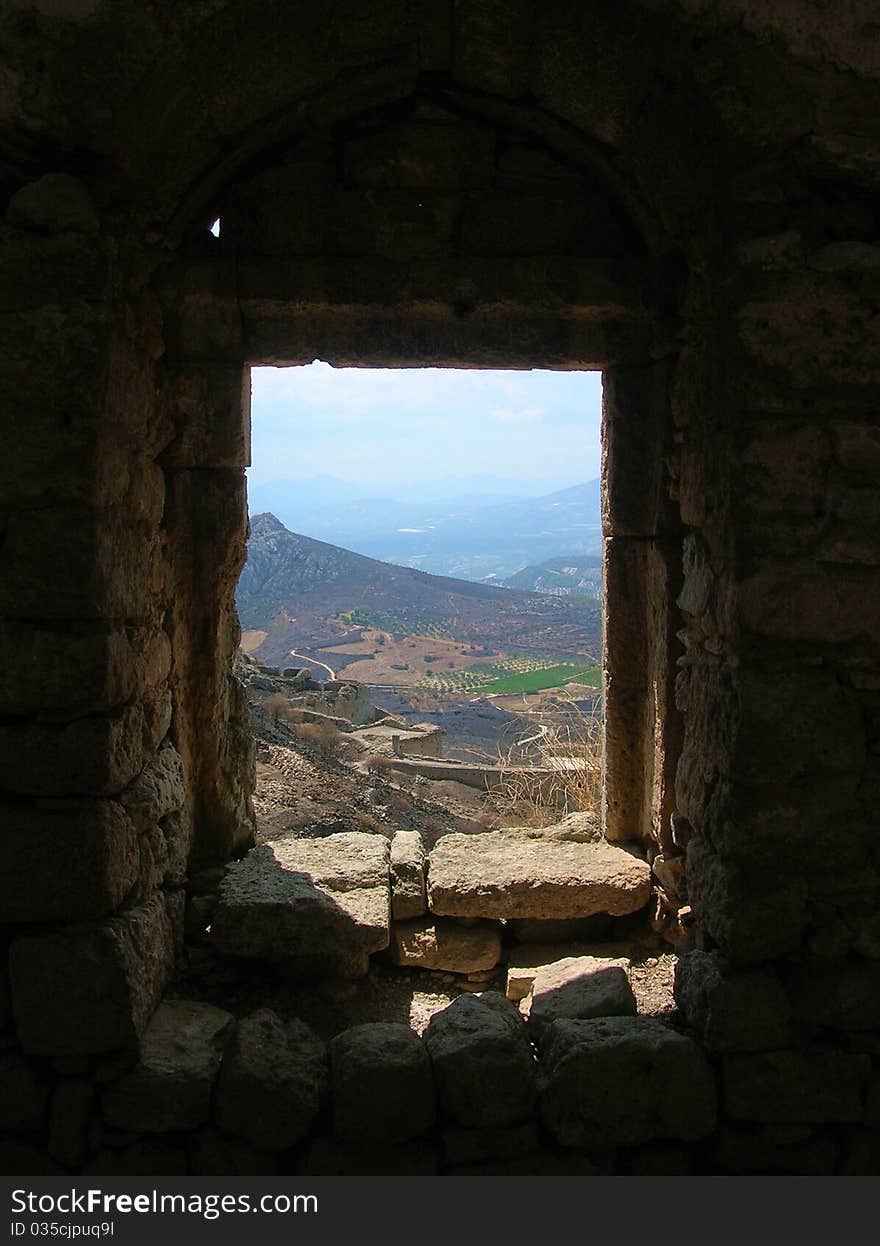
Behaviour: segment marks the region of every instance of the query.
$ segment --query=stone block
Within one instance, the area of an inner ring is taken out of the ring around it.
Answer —
[[[113,716],[85,716],[61,727],[31,721],[0,726],[0,785],[9,793],[47,797],[71,795],[109,795],[117,793],[136,775],[143,765],[144,711],[135,703]]]
[[[439,1173],[439,1152],[432,1140],[412,1139],[405,1143],[376,1143],[354,1144],[318,1137],[307,1144],[300,1153],[297,1165],[297,1176],[433,1176]]]
[[[748,871],[739,866],[728,863],[715,854],[702,836],[693,835],[687,849],[689,895],[696,919],[716,941],[722,953],[735,965],[766,961],[788,953],[799,947],[807,922],[807,885],[803,877],[793,872],[787,875],[762,869]]]
[[[244,859],[231,865],[219,889],[212,929],[215,946],[230,956],[285,962],[297,976],[357,977],[367,973],[369,955],[388,946],[390,923],[389,845],[383,837],[355,832],[332,835],[316,841],[284,836],[253,849]]]
[[[425,1034],[425,1040],[432,1062],[442,1111],[449,1121],[471,1128],[508,1126],[528,1118],[533,1111],[535,1099],[535,1079],[534,1062],[524,1023],[513,1005],[496,993],[488,992],[480,996],[462,995],[447,1008],[432,1017]]]
[[[57,307],[75,300],[100,300],[105,292],[108,273],[107,250],[102,243],[84,235],[70,233],[23,238],[5,230],[0,245],[0,310],[17,313]]]
[[[163,884],[181,886],[187,881],[188,863],[193,833],[192,819],[187,809],[183,808],[170,813],[160,820],[159,827],[165,843],[165,865],[163,875]]]
[[[52,1097],[49,1127],[48,1150],[53,1159],[68,1167],[78,1168],[83,1164],[90,1147],[90,1131],[95,1103],[95,1090],[91,1083],[81,1078],[69,1078],[59,1082]]]
[[[426,1134],[433,1126],[436,1114],[435,1095],[430,1061],[424,1042],[406,1025],[390,1023],[372,1023],[354,1027],[336,1036],[329,1045],[333,1123],[333,1133],[338,1139],[349,1142],[366,1142],[372,1140],[395,1143]]]
[[[602,494],[603,531],[607,537],[631,536],[655,537],[672,528],[667,471],[664,458],[667,453],[669,368],[665,361],[645,367],[615,366],[603,374],[603,399],[605,442]],[[631,553],[624,546],[612,544],[608,551],[616,572],[622,572],[619,584],[623,590],[621,606],[632,600]],[[685,540],[685,569],[689,572],[688,554],[693,538]],[[701,566],[697,577],[702,578],[704,571]]]
[[[865,423],[836,422],[832,427],[836,458],[843,467],[854,472],[867,475],[880,475],[880,426]]]
[[[453,76],[457,82],[477,92],[517,99],[528,87],[530,63],[529,51],[535,38],[533,6],[525,0],[458,0],[455,4],[452,42],[453,52]]]
[[[491,129],[463,124],[443,124],[416,122],[386,125],[383,129],[352,140],[346,147],[344,156],[347,176],[356,187],[400,189],[455,189],[462,186],[481,185],[491,178],[494,152],[494,138]]]
[[[425,872],[425,850],[421,835],[416,831],[398,831],[392,840],[390,852],[392,917],[397,921],[420,917],[427,910]]]
[[[600,1151],[619,1146],[634,1146],[660,1139],[696,1141],[713,1133],[716,1117],[716,1092],[713,1071],[698,1045],[652,1017],[614,1017],[589,1020],[556,1020],[547,1030],[539,1078],[542,1116],[546,1125],[563,1145]]]
[[[9,974],[9,938],[0,938],[0,1032],[6,1029],[12,1022],[11,992]]]
[[[71,715],[119,707],[151,686],[167,679],[171,661],[170,644],[164,631],[145,628],[122,629],[76,622],[55,630],[19,621],[1,620],[0,642],[5,652],[16,653],[16,662],[5,663],[0,673],[0,715],[19,715],[35,711],[62,710]]]
[[[829,1176],[835,1174],[840,1143],[834,1133],[823,1129],[816,1130],[803,1125],[743,1125],[725,1123],[712,1147],[713,1166],[724,1174],[751,1176]]]
[[[170,730],[173,711],[171,691],[166,683],[160,686],[146,689],[142,696],[143,709],[146,737],[149,747],[156,749],[165,738]]]
[[[532,1154],[451,1166],[445,1170],[449,1176],[560,1177],[610,1175],[610,1164],[600,1166],[595,1156],[591,1157],[581,1152],[550,1146],[543,1146]]]
[[[27,1052],[58,1057],[107,1052],[133,1046],[145,1028],[158,1001],[173,964],[172,934],[163,899],[158,895],[140,907],[103,922],[19,934],[11,944],[10,965],[13,1011],[22,1045]]]
[[[566,958],[541,967],[534,978],[528,1012],[528,1031],[540,1047],[550,1025],[557,1019],[586,1019],[600,1017],[636,1015],[637,1007],[627,971],[628,961],[611,961],[584,956]]]
[[[219,1071],[226,1034],[233,1021],[232,1014],[209,1004],[172,999],[159,1005],[141,1039],[139,1063],[132,1071],[107,1087],[102,1094],[102,1114],[107,1123],[120,1129],[154,1133],[195,1129],[210,1119],[212,1087]]]
[[[39,1130],[44,1124],[49,1093],[49,1087],[37,1075],[29,1062],[17,1047],[0,1051],[0,1130],[12,1133]]]
[[[844,1144],[843,1161],[837,1172],[843,1176],[862,1176],[875,1177],[880,1170],[880,1129],[855,1127],[847,1131]],[[826,1173],[834,1170],[829,1167],[824,1170]]]
[[[0,1138],[0,1168],[5,1176],[20,1175],[24,1176],[38,1173],[41,1177],[50,1176],[65,1176],[64,1169],[52,1160],[45,1148],[11,1138]]]
[[[462,917],[506,918],[582,918],[596,913],[625,914],[641,909],[649,900],[651,885],[649,865],[629,852],[606,842],[586,843],[557,840],[516,830],[502,830],[476,835],[453,834],[442,837],[428,856],[428,906],[434,914]]]
[[[0,922],[33,921],[86,920],[106,916],[115,910],[137,880],[140,861],[136,833],[122,806],[112,801],[98,801],[49,812],[18,804],[1,806],[4,828],[0,841]]]
[[[322,1106],[327,1086],[326,1054],[324,1045],[305,1024],[297,1020],[286,1024],[270,1009],[261,1009],[240,1021],[224,1056],[215,1094],[214,1109],[216,1122],[223,1131],[240,1137],[257,1150],[284,1149],[304,1140]]]
[[[144,621],[152,609],[154,590],[160,585],[161,555],[156,525],[133,523],[117,509],[45,507],[37,511],[14,512],[8,521],[0,569],[0,600],[16,601],[16,618],[40,621],[113,618]]]
[[[836,773],[861,770],[865,755],[865,734],[858,702],[852,692],[845,689],[834,672],[826,668],[784,669],[778,662],[752,668],[743,664],[739,674],[741,718],[736,758],[736,775],[745,782],[777,784],[821,772]],[[816,723],[824,724],[821,732],[816,730]]]
[[[864,1116],[863,1094],[871,1071],[870,1057],[817,1047],[812,1049],[725,1055],[722,1064],[723,1099],[726,1113],[733,1120],[775,1123],[858,1123]]]
[[[608,934],[612,919],[608,914],[596,914],[591,917],[579,919],[542,919],[538,918],[510,919],[505,926],[505,934],[521,945],[544,944],[556,945],[578,942],[588,943],[592,941],[600,940]]]
[[[715,1051],[760,1051],[788,1046],[792,1036],[792,1013],[788,998],[778,980],[772,973],[736,971],[729,968],[718,954],[694,950],[679,959],[676,966],[674,991],[676,1002],[691,1026],[698,1030],[704,1045]]]
[[[554,944],[524,944],[507,950],[507,996],[512,1002],[524,999],[530,994],[536,977],[541,970],[567,958],[578,957],[587,957],[609,964],[619,963],[626,968],[630,963],[631,945],[623,942],[601,943],[565,942]]]
[[[258,1150],[235,1138],[223,1134],[214,1128],[206,1127],[193,1133],[187,1140],[189,1171],[193,1176],[213,1177],[218,1175],[239,1176],[273,1176],[277,1174],[279,1166],[277,1153]]]
[[[82,1169],[85,1175],[124,1177],[137,1176],[187,1176],[188,1170],[185,1140],[166,1136],[154,1136],[135,1141],[132,1145],[112,1149],[104,1148]]]
[[[880,630],[880,600],[875,592],[876,574],[873,568],[824,564],[803,560],[765,561],[740,585],[739,598],[742,626],[746,632],[776,640],[818,644],[823,646],[870,645]]]
[[[696,1175],[698,1160],[692,1148],[678,1144],[666,1143],[653,1143],[626,1151],[619,1158],[617,1171],[621,1175],[649,1177],[690,1176]]]
[[[121,795],[120,800],[139,832],[143,832],[183,806],[186,796],[186,785],[183,761],[171,741],[165,741],[158,751],[156,758],[148,764]]]
[[[564,187],[557,186],[554,193],[515,193],[510,190],[493,192],[467,198],[462,215],[458,247],[462,254],[489,255],[562,254],[583,252],[585,247],[593,254],[599,253],[590,249],[589,221],[583,199],[576,190],[566,195]]]
[[[795,426],[788,422],[767,421],[755,430],[740,453],[738,476],[737,497],[747,522],[753,517],[783,514],[805,516],[818,515],[822,507],[830,450],[826,433],[822,427],[814,424]]]
[[[82,183],[67,173],[50,173],[24,185],[9,200],[6,215],[7,222],[11,225],[38,233],[55,234],[70,232],[93,235],[99,231],[99,223],[92,200]]]
[[[494,968],[501,956],[501,936],[499,923],[479,921],[467,926],[458,923],[451,919],[429,917],[392,923],[390,954],[393,962],[401,966],[457,973],[472,973]]]
[[[846,1031],[880,1030],[880,962],[851,959],[824,965],[814,963],[790,970],[785,980],[797,1020],[808,1025]]]
[[[452,1125],[445,1128],[442,1135],[444,1157],[446,1165],[467,1165],[495,1159],[514,1159],[530,1155],[539,1150],[540,1142],[537,1124],[531,1120],[521,1124],[504,1127],[467,1129]]]
[[[203,368],[175,377],[174,394],[175,399],[174,412],[177,436],[162,458],[167,469],[244,468],[251,460],[250,399],[250,374],[239,366],[224,368],[214,363],[210,369]]]

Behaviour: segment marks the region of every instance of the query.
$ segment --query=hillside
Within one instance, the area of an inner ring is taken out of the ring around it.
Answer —
[[[356,499],[333,496],[333,505],[314,506],[314,493],[306,489],[299,498],[291,485],[287,493],[281,481],[275,491],[264,485],[252,489],[252,502],[272,498],[283,506],[282,515],[302,533],[371,557],[454,577],[476,580],[509,576],[524,566],[557,555],[596,554],[601,548],[600,481],[594,480],[539,497],[515,498],[489,504],[466,498],[443,500],[406,500],[364,496]]]
[[[568,602],[563,598],[524,593],[515,590],[433,575],[414,569],[385,563],[288,531],[274,515],[264,514],[252,518],[247,559],[236,594],[243,629],[266,634],[252,651],[265,661],[288,663],[292,649],[309,655],[322,648],[359,639],[365,627],[385,629],[390,635],[444,636],[492,651],[538,652],[556,656],[596,655],[599,646],[600,624],[599,611]]]
[[[535,565],[528,566],[502,581],[506,587],[532,592],[552,593],[561,595],[578,594],[598,599],[601,592],[601,555],[566,555],[549,559]]]

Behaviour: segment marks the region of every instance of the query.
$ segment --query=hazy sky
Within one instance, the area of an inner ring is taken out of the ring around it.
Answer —
[[[601,374],[596,372],[496,371],[441,369],[337,369],[318,361],[308,366],[252,369],[252,411],[253,465],[248,474],[253,483],[326,474],[354,481],[368,477],[376,481],[390,480],[402,472],[412,481],[488,473],[510,479],[531,480],[557,488],[593,479],[600,474],[599,437],[601,406]]]

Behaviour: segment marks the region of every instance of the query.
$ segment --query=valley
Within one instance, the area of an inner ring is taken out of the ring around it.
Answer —
[[[514,673],[496,663],[520,659],[536,668],[565,662],[582,669],[596,664],[600,647],[601,621],[599,604],[432,575],[411,568],[392,565],[287,530],[275,516],[267,514],[252,518],[247,561],[238,585],[237,602],[247,650],[262,661],[284,666],[293,651],[364,682],[417,685],[445,673],[456,673],[482,666],[481,681]]]
[[[443,576],[550,592],[569,582],[566,575],[553,577],[555,562],[580,568],[580,559],[596,561],[601,545],[600,481],[594,480],[536,497],[505,496],[498,491],[501,482],[483,492],[467,491],[435,497],[429,485],[421,497],[408,490],[404,481],[394,486],[398,497],[369,496],[345,494],[342,481],[323,481],[323,494],[316,482],[277,482],[249,487],[252,515],[265,507],[288,528],[365,556]],[[519,582],[517,576],[543,568],[545,560],[550,560],[543,582]]]
[[[578,713],[593,718],[599,703],[601,619],[599,602],[583,593],[537,592],[432,575],[412,568],[393,565],[289,531],[274,515],[266,513],[252,518],[247,561],[237,590],[244,653],[277,669],[305,667],[316,681],[343,680],[368,685],[373,703],[411,723],[429,722],[445,731],[444,755],[457,758],[492,757],[522,739],[540,739],[546,724],[566,715],[559,707],[575,702]]]

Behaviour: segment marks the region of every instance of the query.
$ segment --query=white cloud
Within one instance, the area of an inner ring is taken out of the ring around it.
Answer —
[[[593,478],[599,470],[600,377],[598,373],[528,370],[334,368],[325,362],[306,366],[252,369],[253,461],[251,480],[308,477],[322,472],[354,480],[368,476],[374,481],[391,481],[402,474],[410,481],[483,473],[493,476],[546,481],[553,487]]]

